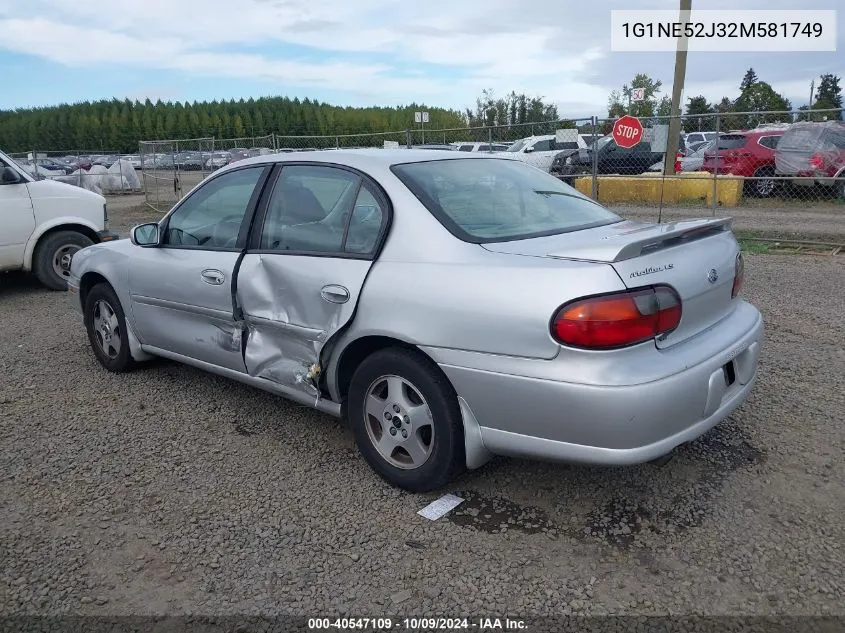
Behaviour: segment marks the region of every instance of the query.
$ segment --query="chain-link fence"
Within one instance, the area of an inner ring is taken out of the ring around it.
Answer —
[[[720,208],[748,205],[787,210],[798,205],[845,205],[845,124],[842,110],[802,110],[777,112],[724,112],[681,116],[674,123],[670,117],[640,118],[644,130],[637,144],[621,148],[611,135],[616,119],[601,117],[444,129],[413,129],[376,133],[308,136],[273,135],[240,139],[203,139],[141,142],[144,185],[148,204],[164,212],[214,169],[247,157],[278,152],[364,148],[418,148],[478,152],[502,152],[553,174],[598,201],[615,206],[689,209],[699,215],[704,208],[716,215]],[[675,144],[669,141],[669,127],[678,128]]]
[[[143,187],[140,171],[141,165],[139,156],[115,152],[67,151],[32,150],[9,155],[24,170],[37,180],[49,179],[74,185],[105,195],[140,193]]]
[[[277,152],[293,152],[319,150],[328,150],[385,147],[406,147],[410,139],[407,131],[353,134],[310,136],[282,136],[278,134],[275,138]]]
[[[147,204],[153,208],[162,212],[167,210],[215,169],[215,158],[214,139],[208,138],[156,141],[141,141],[139,147],[145,197]]]

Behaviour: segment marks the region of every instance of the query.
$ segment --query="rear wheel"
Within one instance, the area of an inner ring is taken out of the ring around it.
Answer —
[[[42,238],[34,254],[33,269],[39,281],[45,286],[54,290],[66,290],[72,256],[79,250],[95,243],[84,234],[74,231],[57,231]]]
[[[746,182],[749,193],[757,197],[769,197],[774,194],[777,182],[774,180],[775,172],[773,167],[769,166],[765,166],[758,169],[754,174],[753,180]]]
[[[349,389],[347,415],[361,453],[373,469],[393,485],[415,492],[424,492],[442,487],[461,472],[464,466],[463,427],[456,394],[445,376],[431,361],[411,351],[390,347],[375,353],[364,360],[354,373]]]
[[[105,283],[96,284],[89,292],[85,300],[84,313],[84,322],[93,352],[102,366],[111,372],[120,373],[132,368],[134,363],[130,353],[125,317],[119,300],[111,286]]]

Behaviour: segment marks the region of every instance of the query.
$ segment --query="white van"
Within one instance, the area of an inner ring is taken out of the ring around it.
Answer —
[[[6,154],[0,151],[0,271],[18,270],[33,271],[42,284],[54,290],[66,290],[71,258],[76,251],[96,243],[118,239],[117,234],[107,229],[108,216],[105,197],[79,187],[47,179],[37,180]]]

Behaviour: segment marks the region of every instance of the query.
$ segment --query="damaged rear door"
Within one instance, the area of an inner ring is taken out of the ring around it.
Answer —
[[[316,385],[320,369],[320,352],[328,340],[353,317],[363,284],[386,232],[389,220],[389,202],[380,188],[364,175],[344,167],[312,162],[308,164],[284,164],[269,196],[257,215],[248,249],[239,268],[237,283],[237,302],[247,330],[244,360],[248,374],[314,395],[318,393]]]

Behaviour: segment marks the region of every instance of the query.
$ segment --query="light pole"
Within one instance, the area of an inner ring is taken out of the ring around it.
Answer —
[[[678,40],[676,55],[672,97],[672,104],[668,132],[668,136],[663,171],[664,175],[674,175],[674,166],[678,148],[680,132],[681,97],[683,90],[685,78],[687,55],[687,47],[686,26],[690,21],[691,0],[680,0],[680,21],[684,26],[684,32]]]

